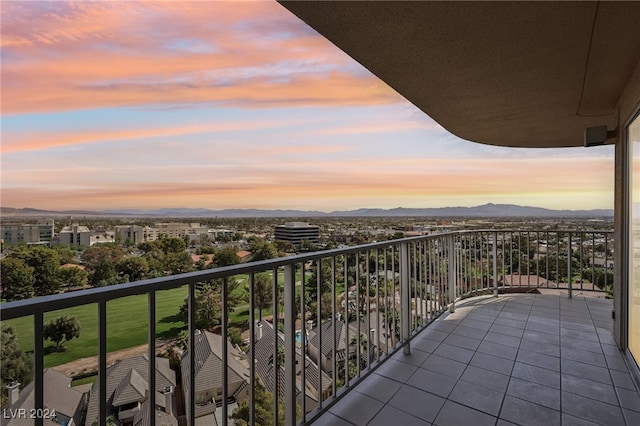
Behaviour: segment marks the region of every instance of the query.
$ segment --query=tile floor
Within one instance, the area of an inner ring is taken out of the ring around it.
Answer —
[[[458,305],[455,313],[444,315],[411,341],[411,355],[397,353],[317,420],[313,425],[382,425],[386,426],[435,425],[544,425],[640,425],[640,397],[611,334],[611,301],[600,298],[547,294],[471,298]]]

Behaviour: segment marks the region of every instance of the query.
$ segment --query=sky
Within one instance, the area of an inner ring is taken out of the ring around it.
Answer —
[[[291,209],[329,211],[368,208],[471,206],[494,202],[562,209],[613,208],[614,147],[546,149],[505,148],[468,142],[454,136],[276,2],[166,1],[72,1],[1,1],[1,206],[62,210],[80,209],[231,208]]]

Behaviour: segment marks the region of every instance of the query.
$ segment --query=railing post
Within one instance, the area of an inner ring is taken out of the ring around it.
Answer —
[[[456,270],[455,241],[454,234],[450,234],[448,237],[448,273],[449,283],[450,299],[449,312],[454,314],[455,310],[456,290]]]
[[[285,358],[284,363],[285,379],[285,425],[292,426],[296,424],[296,398],[295,337],[295,265],[287,264],[284,268],[284,316],[285,336],[284,340]],[[277,334],[277,323],[274,327]]]
[[[571,266],[572,250],[572,235],[570,231],[568,237],[567,260],[567,268],[568,290],[568,297],[572,299],[572,270]]]
[[[493,287],[494,297],[498,297],[498,281],[497,258],[498,232],[493,232],[493,246],[492,250],[493,258]]]
[[[401,336],[403,344],[403,352],[406,356],[410,354],[410,319],[411,315],[410,296],[410,283],[409,254],[408,243],[404,242],[400,244],[400,280],[401,302],[400,317],[401,315]]]

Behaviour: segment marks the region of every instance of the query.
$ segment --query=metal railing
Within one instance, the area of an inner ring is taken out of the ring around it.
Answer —
[[[208,374],[219,378],[221,388],[216,395],[206,394],[208,403],[215,397],[224,424],[230,423],[233,401],[245,406],[248,424],[257,424],[258,386],[266,388],[274,424],[291,424],[311,422],[398,349],[409,353],[411,338],[447,310],[454,311],[456,300],[475,295],[514,291],[564,290],[570,298],[575,291],[610,291],[612,283],[612,231],[555,231],[488,230],[454,232],[389,241],[238,265],[7,303],[1,306],[2,321],[28,316],[33,316],[35,377],[34,382],[34,409],[45,408],[43,323],[45,313],[90,304],[98,304],[98,380],[90,398],[98,398],[99,409],[94,419],[86,418],[86,424],[106,424],[111,408],[108,403],[107,328],[107,303],[132,295],[147,295],[148,327],[148,387],[157,389],[156,370],[156,296],[163,291],[186,286],[188,312],[187,327],[189,336],[185,356],[187,380],[184,415],[192,426],[203,401],[202,380],[196,375],[196,346],[199,342],[198,309],[215,303],[221,338],[219,371]],[[231,288],[240,280],[246,281],[248,294],[247,347],[245,385],[238,387],[232,383],[241,374],[231,368],[237,364],[229,338]],[[156,419],[156,392],[148,392],[148,419]],[[255,317],[265,309],[268,320]],[[215,297],[202,298],[203,292],[213,292]],[[34,421],[36,425],[44,424],[41,418]],[[249,389],[244,397],[240,389]]]

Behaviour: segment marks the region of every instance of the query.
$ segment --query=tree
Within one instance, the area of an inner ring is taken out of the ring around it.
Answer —
[[[0,260],[0,275],[2,287],[2,298],[8,301],[26,299],[34,297],[34,291],[33,287],[35,283],[34,269],[27,265],[22,259],[8,257],[4,259]]]
[[[256,384],[253,400],[255,404],[255,424],[265,426],[274,426],[273,411],[273,394],[269,392],[260,384]],[[235,420],[235,424],[239,426],[246,426],[250,424],[251,399],[246,399],[239,404],[230,417]],[[279,401],[278,406],[278,414],[277,425],[285,424],[285,411],[283,402]]]
[[[221,249],[216,252],[214,258],[214,262],[217,267],[221,267],[239,264],[241,261],[240,257],[238,256],[235,247],[226,247]]]
[[[78,338],[80,334],[80,324],[76,317],[68,315],[62,315],[57,318],[45,324],[43,332],[44,338],[54,342],[58,351],[63,350],[64,346],[63,345],[74,338]]]
[[[145,258],[136,256],[129,256],[122,259],[115,265],[115,269],[119,276],[123,277],[127,276],[129,281],[136,281],[145,278],[149,270],[149,266]]]
[[[0,347],[0,358],[2,361],[0,364],[0,376],[2,380],[2,400],[6,399],[7,391],[7,385],[13,381],[17,381],[24,386],[32,381],[33,369],[33,365],[31,360],[20,347],[17,342],[15,328],[3,322],[1,326]],[[2,406],[7,406],[3,403]]]
[[[267,308],[272,305],[272,300],[273,282],[271,273],[267,272],[263,272],[255,275],[254,280],[253,294],[254,298],[254,306],[259,309],[259,319],[262,320],[262,315],[263,309]]]
[[[208,329],[221,324],[222,318],[222,297],[223,279],[216,279],[198,285],[196,289],[195,300],[196,304],[195,319],[196,327],[204,329]],[[231,311],[242,301],[241,292],[237,291],[240,282],[232,277],[227,280],[227,318],[229,321]],[[186,323],[188,320],[188,299],[186,299],[180,309],[179,313]]]
[[[277,257],[277,251],[275,247],[272,243],[264,242],[257,241],[252,244],[249,251],[252,253],[252,261],[257,261],[271,259]]]
[[[106,245],[94,246],[88,248],[82,253],[81,258],[86,269],[89,274],[88,281],[93,286],[103,286],[112,284],[115,282],[122,282],[118,278],[118,274],[116,270],[115,265],[124,257],[124,253],[121,247]]]
[[[38,295],[45,295],[57,292],[59,285],[57,278],[57,273],[60,265],[58,252],[48,248],[39,246],[35,246],[29,248],[25,247],[13,252],[9,257],[20,259],[33,269],[33,274],[35,281],[33,285],[35,294]]]
[[[88,281],[88,273],[84,270],[79,267],[65,267],[58,270],[58,280],[60,281],[61,285],[66,286],[68,291],[72,287],[80,287],[86,285]]]

